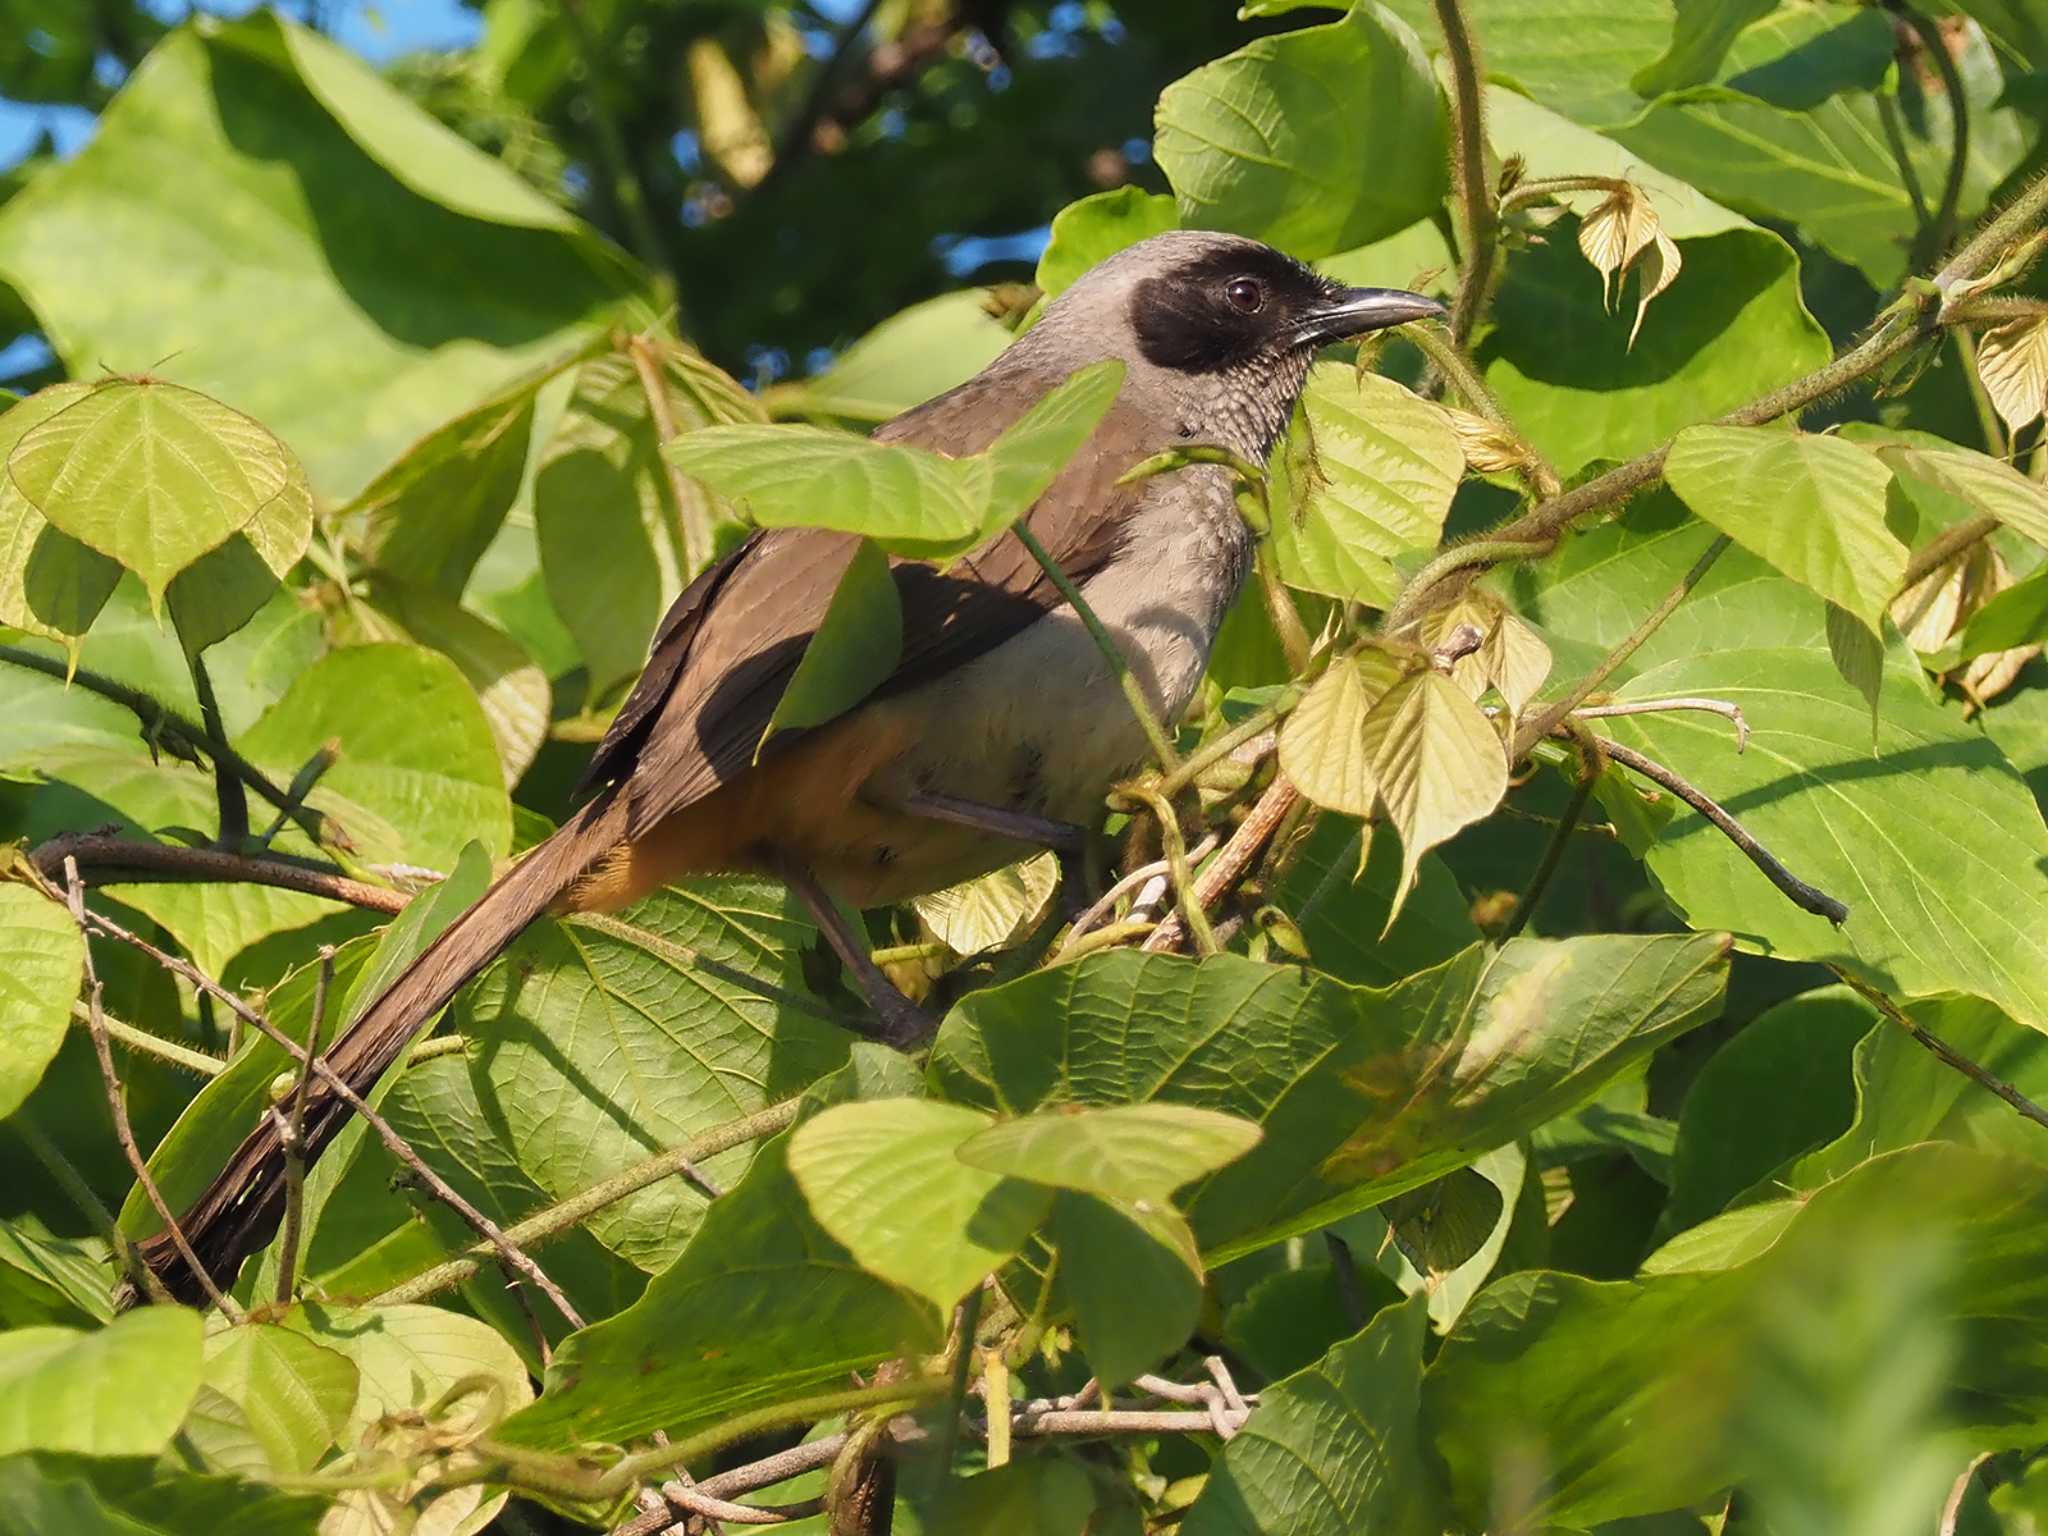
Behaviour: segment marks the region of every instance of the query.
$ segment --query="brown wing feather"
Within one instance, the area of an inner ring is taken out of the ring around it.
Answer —
[[[635,836],[746,770],[777,703],[857,546],[855,536],[821,530],[783,529],[757,534],[679,596],[657,637],[648,668],[601,744],[587,778],[620,785],[629,805],[627,837]],[[905,619],[902,656],[878,693],[898,692],[960,665],[1004,642],[1061,601],[1022,542],[1007,533],[942,572],[916,561],[891,560]],[[1158,445],[1137,411],[1119,402],[1027,517],[1034,534],[1070,577],[1083,581],[1113,555],[1141,492],[1113,484],[1123,471]],[[980,451],[1058,378],[990,380],[983,375],[883,425],[875,437],[958,456]]]

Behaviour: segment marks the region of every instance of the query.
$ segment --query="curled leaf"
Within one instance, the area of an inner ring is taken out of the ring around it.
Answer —
[[[1577,238],[1582,252],[1603,278],[1603,304],[1612,309],[1616,280],[1655,239],[1660,231],[1658,220],[1645,195],[1630,183],[1619,183],[1610,196],[1582,219]]]
[[[1476,414],[1452,407],[1444,407],[1468,467],[1482,474],[1509,473],[1524,467],[1529,461],[1529,455],[1525,445],[1497,423]]]
[[[1672,284],[1682,267],[1682,260],[1676,244],[1660,227],[1642,259],[1638,279],[1638,307],[1627,344],[1631,350],[1638,335],[1649,304]]]

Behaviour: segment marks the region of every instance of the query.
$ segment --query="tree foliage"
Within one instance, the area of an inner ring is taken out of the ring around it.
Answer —
[[[645,1531],[734,1514],[813,1532],[2033,1532],[2048,1515],[2048,825],[2048,370],[2047,10],[2035,0],[1859,5],[1840,0],[1257,0],[1246,6],[914,0],[823,10],[779,0],[487,0],[475,46],[372,69],[310,24],[269,12],[166,24],[155,6],[0,7],[0,94],[97,114],[82,152],[33,155],[0,179],[0,329],[46,346],[0,414],[0,1529],[96,1532]],[[1084,370],[982,454],[954,460],[866,440],[867,427],[975,373],[1094,261],[1178,226],[1264,238],[1346,280],[1436,292],[1452,315],[1322,359],[1270,464],[1231,466],[1263,551],[1190,716],[1105,810],[1132,878],[1076,921],[1044,859],[864,919],[880,963],[944,1022],[908,1057],[861,1039],[858,995],[782,887],[738,876],[670,888],[617,915],[543,919],[458,999],[370,1095],[391,1136],[354,1125],[305,1176],[284,1231],[210,1307],[115,1310],[132,1259],[385,979],[571,808],[570,786],[688,580],[755,526],[825,525],[864,536],[771,730],[829,721],[889,672],[902,630],[884,553],[947,562],[1014,523],[1107,409],[1116,369]]]

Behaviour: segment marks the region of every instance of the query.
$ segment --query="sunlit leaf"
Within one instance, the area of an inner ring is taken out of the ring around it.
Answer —
[[[0,1455],[38,1449],[101,1456],[152,1455],[165,1448],[198,1389],[201,1377],[201,1324],[197,1312],[164,1305],[131,1312],[90,1333],[46,1325],[0,1333]]]
[[[1000,1122],[980,1130],[958,1145],[957,1156],[971,1167],[1116,1199],[1165,1204],[1178,1188],[1243,1156],[1261,1140],[1259,1126],[1234,1116],[1196,1107],[1155,1103],[1095,1108],[1070,1108]]]
[[[902,609],[888,559],[876,545],[865,538],[855,543],[826,611],[812,635],[761,736],[755,758],[777,732],[825,724],[860,703],[893,673],[902,653]]]
[[[71,1004],[78,992],[84,957],[84,938],[64,907],[24,883],[0,883],[0,1120],[12,1113],[30,1095],[62,1043],[69,1024]]]
[[[1278,749],[1282,768],[1302,793],[1319,805],[1364,818],[1372,817],[1378,802],[1380,785],[1372,751],[1365,736],[1365,721],[1375,705],[1402,677],[1400,666],[1384,651],[1369,648],[1356,656],[1336,659],[1290,713],[1280,733]]]

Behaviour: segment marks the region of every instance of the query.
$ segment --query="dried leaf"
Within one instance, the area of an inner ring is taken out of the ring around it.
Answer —
[[[1638,274],[1638,308],[1628,341],[1630,351],[1639,332],[1649,304],[1672,284],[1682,267],[1682,261],[1677,245],[1659,228],[1643,256]]]
[[[1526,448],[1501,426],[1485,417],[1453,407],[1444,407],[1469,468],[1483,474],[1514,472],[1529,462]]]
[[[2010,431],[2015,433],[2048,411],[2048,319],[2021,319],[1985,332],[1979,340],[1977,358],[1979,377],[1990,400]]]
[[[1644,194],[1631,184],[1624,183],[1582,220],[1578,234],[1579,247],[1590,263],[1600,272],[1603,282],[1603,304],[1612,309],[1616,278],[1625,271],[1642,251],[1653,244],[1661,227]]]

